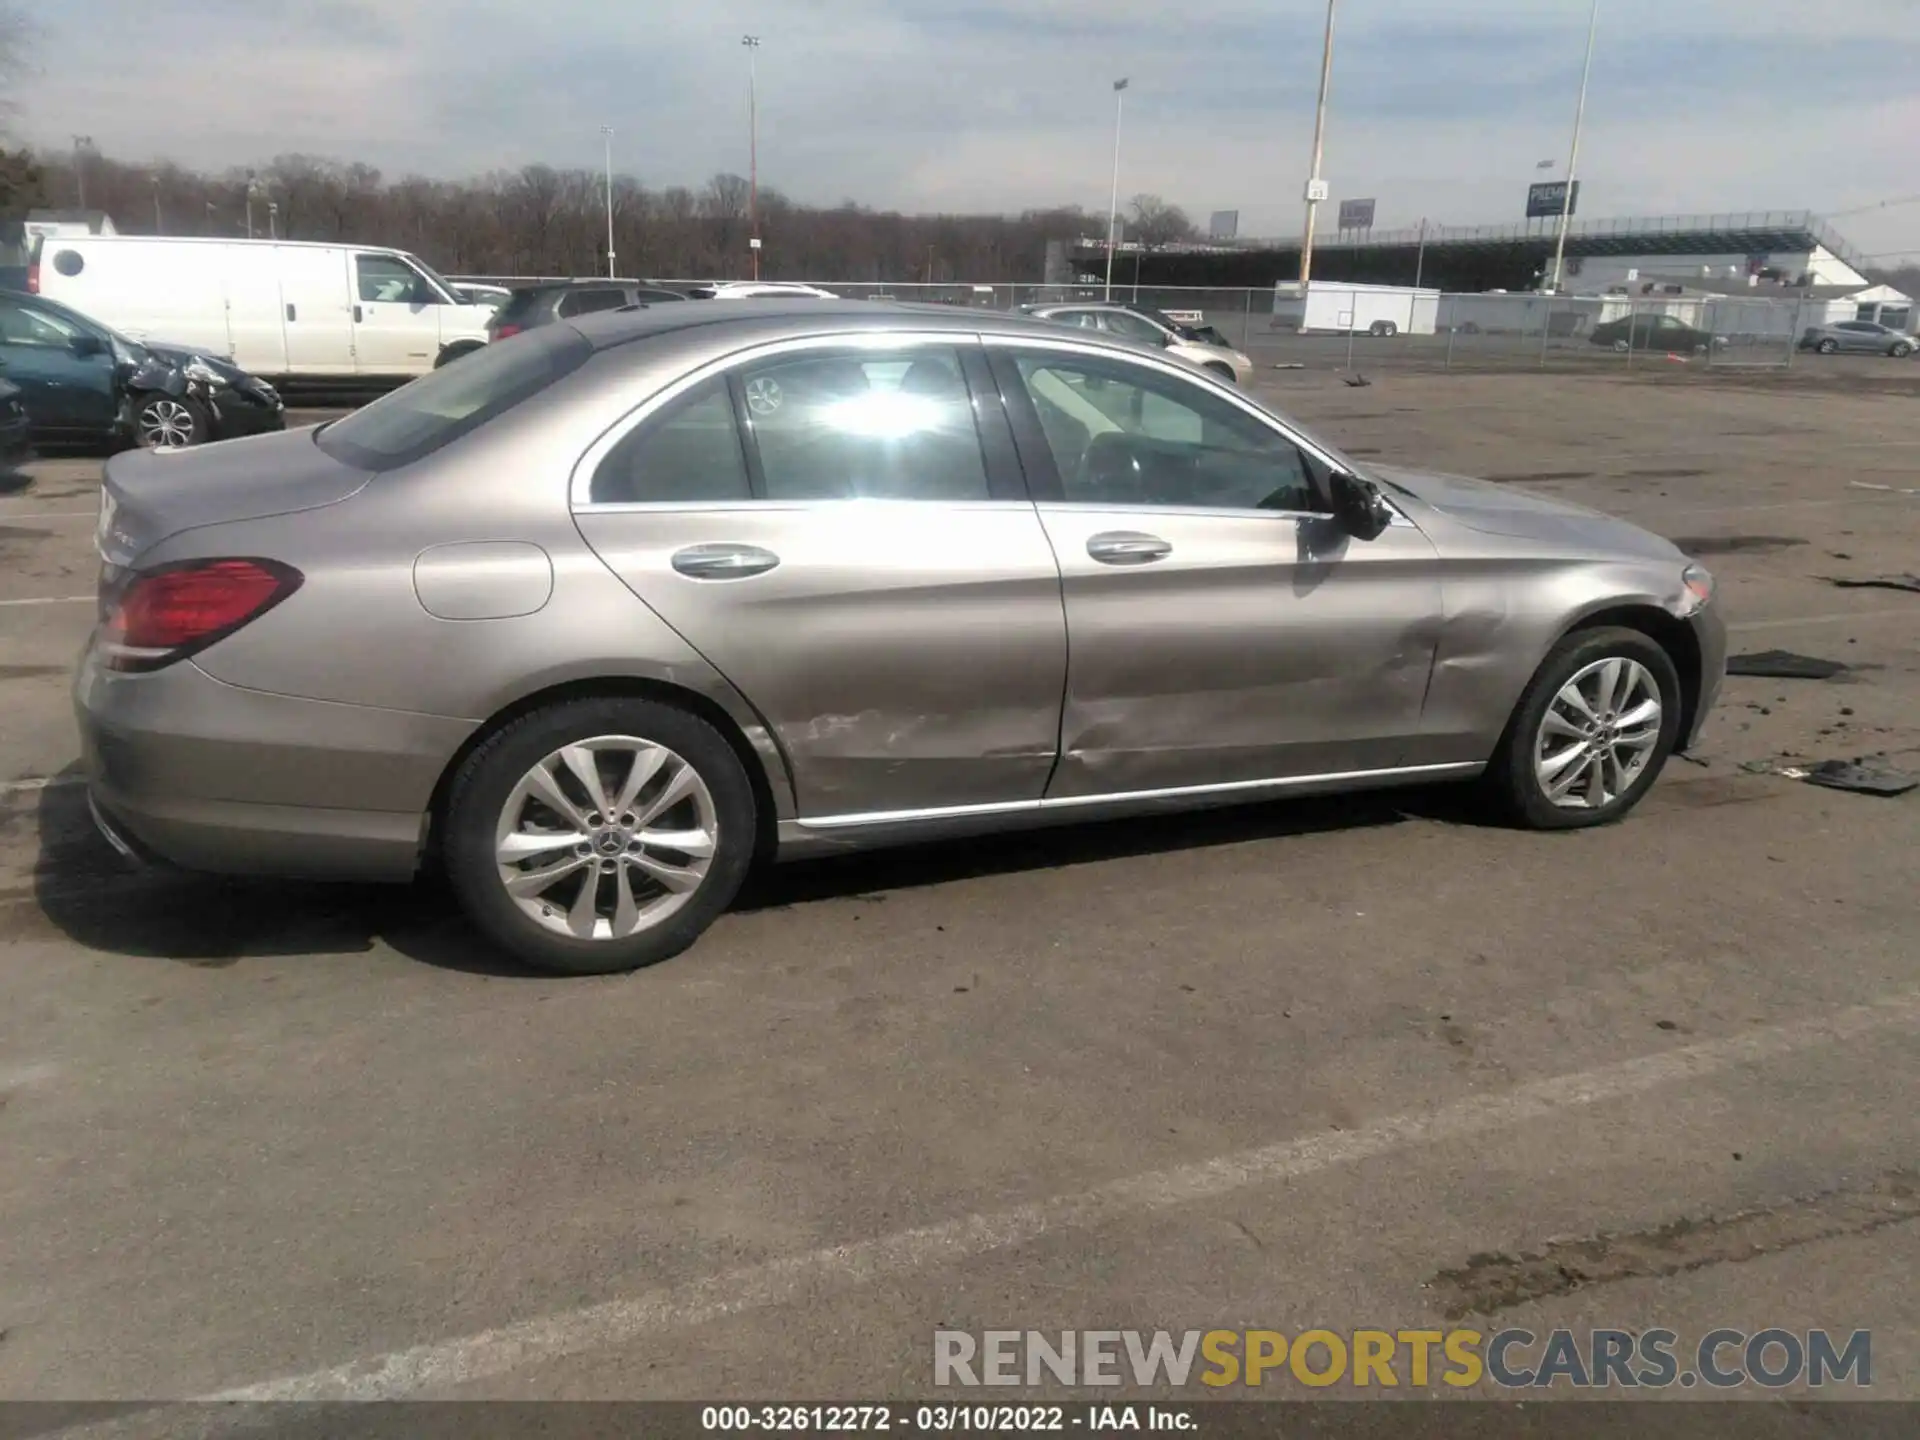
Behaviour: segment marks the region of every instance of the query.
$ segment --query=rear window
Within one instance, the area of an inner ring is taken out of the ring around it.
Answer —
[[[579,367],[592,353],[592,346],[568,326],[550,326],[470,353],[317,431],[316,442],[324,452],[359,469],[382,471],[409,465],[499,417]]]

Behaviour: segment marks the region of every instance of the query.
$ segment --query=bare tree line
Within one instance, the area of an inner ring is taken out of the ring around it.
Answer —
[[[38,174],[27,203],[86,207],[107,212],[122,233],[259,236],[391,245],[414,251],[446,273],[482,275],[589,275],[606,272],[607,188],[603,172],[537,164],[454,182],[411,176],[391,181],[371,166],[300,154],[282,155],[260,169],[208,173],[173,164],[132,164],[84,149],[77,153],[45,152],[31,158]],[[1041,277],[1048,240],[1100,235],[1106,220],[1070,205],[1014,215],[907,215],[846,202],[831,208],[804,205],[763,184],[757,195],[763,277],[894,283],[925,281],[1028,281]],[[680,278],[739,278],[751,272],[748,181],[722,172],[699,187],[650,188],[630,176],[615,175],[612,186],[614,246],[620,274]],[[1185,213],[1155,195],[1134,200],[1128,237],[1159,245],[1193,233]],[[0,216],[23,208],[21,195],[0,194]]]

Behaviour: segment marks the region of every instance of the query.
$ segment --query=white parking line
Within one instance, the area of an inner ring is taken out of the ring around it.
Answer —
[[[0,600],[0,607],[15,607],[69,604],[80,603],[93,603],[97,598],[94,594],[58,597],[40,597]]]
[[[1045,1236],[1137,1219],[1400,1150],[1476,1136],[1826,1045],[1920,1026],[1920,991],[1905,991],[1838,1012],[1771,1026],[1463,1100],[1435,1110],[1387,1118],[1353,1130],[1329,1131],[1116,1181],[1086,1190],[782,1258],[634,1296],[207,1396],[213,1402],[395,1399],[477,1382],[577,1353],[618,1345],[748,1312],[833,1294],[1022,1246]]]
[[[51,788],[59,788],[83,782],[84,777],[77,775],[63,775],[58,776],[23,779],[0,783],[0,795],[35,793]]]
[[[1794,628],[1891,618],[1913,618],[1920,613],[1920,608],[1910,608],[1827,613],[1786,618],[1729,623],[1727,627],[1730,632],[1746,632]]]
[[[63,512],[45,512],[17,514],[0,510],[0,522],[30,521],[75,518],[98,519],[98,510],[90,510]]]

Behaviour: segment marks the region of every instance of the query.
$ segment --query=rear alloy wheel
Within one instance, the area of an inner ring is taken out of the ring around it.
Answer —
[[[1839,348],[1837,342],[1829,338],[1821,340],[1816,347],[1818,353],[1830,355],[1836,353]]]
[[[205,411],[194,401],[167,396],[154,396],[143,402],[137,409],[135,419],[135,436],[140,448],[152,450],[181,449],[204,443],[209,439],[210,425]]]
[[[1574,632],[1555,646],[1523,695],[1488,771],[1488,781],[1511,818],[1530,829],[1571,829],[1611,822],[1626,814],[1654,783],[1678,737],[1680,688],[1672,660],[1660,646],[1638,630],[1609,628]]]
[[[1908,342],[1896,342],[1890,349],[1889,353],[1892,358],[1905,358],[1913,352],[1913,346]]]
[[[612,698],[571,702],[536,712],[505,728],[472,754],[455,780],[447,815],[446,867],[452,885],[475,924],[505,949],[538,968],[576,974],[624,972],[672,956],[689,946],[731,902],[751,863],[755,830],[752,788],[733,749],[709,724],[688,712],[655,702]]]

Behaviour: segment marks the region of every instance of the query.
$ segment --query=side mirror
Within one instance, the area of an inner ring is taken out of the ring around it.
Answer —
[[[74,336],[70,343],[71,352],[76,358],[87,359],[106,353],[107,347],[104,341],[99,337],[90,333],[79,333]]]
[[[1391,524],[1391,511],[1375,485],[1350,473],[1336,471],[1329,478],[1335,518],[1347,534],[1360,541],[1370,541],[1378,537]]]

